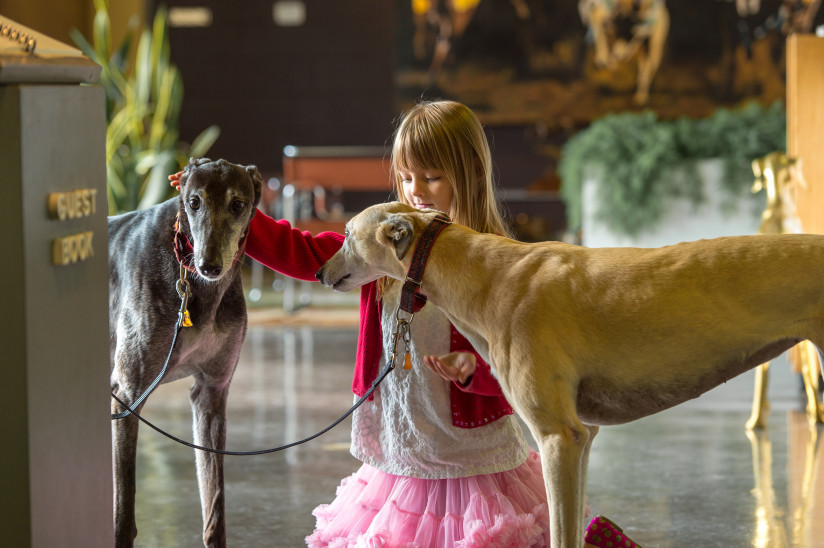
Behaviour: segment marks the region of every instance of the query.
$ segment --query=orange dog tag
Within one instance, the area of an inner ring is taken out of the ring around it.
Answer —
[[[405,356],[405,360],[403,368],[406,370],[408,370],[412,368],[411,357],[410,353],[407,352]]]

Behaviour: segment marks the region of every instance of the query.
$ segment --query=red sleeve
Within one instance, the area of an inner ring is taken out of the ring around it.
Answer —
[[[332,232],[322,232],[313,237],[310,232],[293,228],[287,220],[276,220],[257,210],[251,222],[245,250],[246,254],[262,264],[287,276],[301,280],[316,281],[315,274],[319,269],[342,245],[343,235]]]
[[[476,359],[476,369],[468,383],[464,386],[457,382],[454,383],[461,391],[488,396],[499,396],[503,397],[503,392],[489,365],[480,356],[474,349],[466,338],[464,337],[452,326],[451,346],[450,350],[454,352],[469,352],[475,355]]]

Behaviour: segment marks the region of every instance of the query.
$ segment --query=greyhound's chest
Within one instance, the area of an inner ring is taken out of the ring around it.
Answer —
[[[230,280],[228,284],[222,287],[213,287],[202,282],[192,283],[190,296],[188,300],[188,310],[193,327],[203,332],[204,336],[213,331],[218,334],[244,328],[246,324],[247,316],[245,300],[241,281],[238,275],[233,275],[234,279]],[[181,301],[177,300],[175,304],[179,307]]]
[[[181,328],[173,355],[174,367],[169,379],[181,378],[197,373],[202,373],[219,377],[234,369],[245,336],[247,315],[242,293],[242,288],[238,282],[224,293],[220,299],[206,298],[210,295],[199,295],[195,286],[188,310],[192,326]]]
[[[171,369],[166,377],[169,381],[187,377],[196,374],[204,374],[208,376],[220,378],[232,372],[238,360],[241,347],[244,337],[244,332],[236,330],[226,331],[219,331],[212,328],[202,329],[191,327],[182,329],[178,337],[171,364]]]

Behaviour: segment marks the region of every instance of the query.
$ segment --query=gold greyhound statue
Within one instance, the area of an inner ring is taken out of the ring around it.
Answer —
[[[770,234],[803,233],[801,222],[796,213],[793,191],[795,181],[805,189],[806,185],[796,159],[788,157],[784,152],[777,151],[752,161],[754,177],[752,192],[758,192],[764,189],[766,193],[766,207],[762,214],[762,221],[758,233]],[[801,373],[807,398],[807,416],[810,423],[824,423],[824,406],[818,394],[819,358],[817,350],[813,344],[808,341],[804,341],[789,350],[789,358],[794,370]],[[769,408],[767,389],[770,362],[765,362],[756,368],[752,413],[746,424],[747,430],[766,427],[766,412]]]

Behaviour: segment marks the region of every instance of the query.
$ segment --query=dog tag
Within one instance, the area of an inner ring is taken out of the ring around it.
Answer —
[[[403,369],[408,370],[412,368],[411,357],[411,355],[408,351],[405,355],[405,359]]]
[[[192,324],[188,310],[186,309],[183,314],[183,320],[181,324],[182,327],[190,327],[194,324]]]

